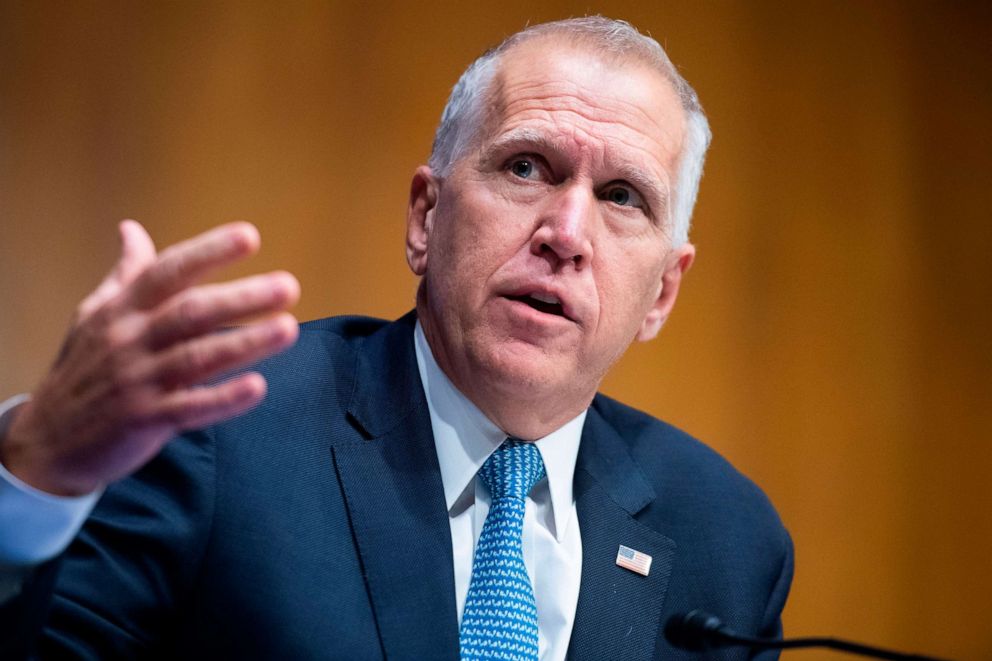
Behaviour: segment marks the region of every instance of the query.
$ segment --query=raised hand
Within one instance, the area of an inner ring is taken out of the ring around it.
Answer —
[[[257,230],[249,223],[233,223],[216,228],[158,253],[144,228],[135,221],[121,222],[122,257],[107,277],[78,307],[59,357],[28,402],[19,408],[5,438],[0,439],[0,461],[15,476],[40,490],[59,495],[83,495],[132,473],[158,453],[162,446],[179,432],[212,424],[238,415],[257,405],[266,393],[266,382],[259,373],[246,372],[221,383],[207,383],[217,375],[252,363],[292,345],[298,333],[295,317],[285,311],[299,299],[299,283],[289,272],[274,272],[219,284],[195,285],[210,271],[256,253],[260,240]],[[224,324],[268,315],[263,319],[217,333]]]

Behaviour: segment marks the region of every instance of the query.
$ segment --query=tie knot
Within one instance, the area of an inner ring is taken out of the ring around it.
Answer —
[[[535,484],[546,475],[545,468],[539,450],[533,443],[508,438],[485,462],[479,472],[480,477],[488,488],[494,501],[498,499],[508,497],[525,500]]]

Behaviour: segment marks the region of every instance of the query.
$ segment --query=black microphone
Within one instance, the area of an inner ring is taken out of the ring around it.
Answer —
[[[754,649],[779,649],[817,647],[824,647],[844,652],[893,661],[945,661],[934,657],[903,653],[828,637],[808,637],[783,640],[742,636],[723,624],[718,617],[699,610],[694,610],[688,613],[675,615],[668,620],[665,626],[665,636],[669,643],[678,648],[690,651],[699,651],[715,648],[733,646],[742,646]]]

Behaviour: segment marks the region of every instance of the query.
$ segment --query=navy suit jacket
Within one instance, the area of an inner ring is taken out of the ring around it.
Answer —
[[[36,651],[39,658],[457,659],[458,637],[450,530],[428,411],[416,363],[413,340],[414,314],[392,323],[355,316],[304,323],[297,346],[261,365],[271,387],[264,403],[250,414],[174,441],[137,475],[111,486],[60,562],[47,617],[35,606],[35,619],[45,623]],[[695,655],[670,648],[661,631],[672,614],[700,607],[723,617],[729,626],[746,633],[776,636],[792,573],[792,545],[774,510],[759,489],[708,448],[667,424],[599,395],[587,415],[573,482],[583,549],[581,585],[569,656],[575,660],[745,658],[740,649]],[[654,557],[647,578],[617,566],[615,559],[621,543]],[[44,603],[44,579],[24,599]]]

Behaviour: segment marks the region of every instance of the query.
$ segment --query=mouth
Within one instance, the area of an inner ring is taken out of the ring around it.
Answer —
[[[570,319],[565,313],[561,303],[554,295],[539,293],[534,293],[519,295],[510,295],[506,296],[507,299],[525,304],[538,311],[547,314],[558,316],[566,319]]]

